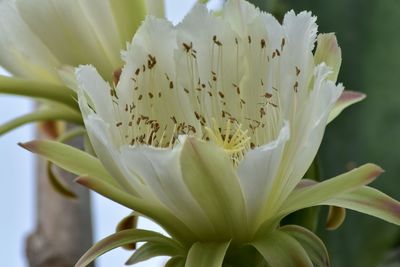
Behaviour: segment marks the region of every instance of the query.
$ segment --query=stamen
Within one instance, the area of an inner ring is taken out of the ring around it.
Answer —
[[[208,127],[204,127],[207,133],[209,138],[217,145],[224,149],[224,150],[231,158],[234,164],[237,165],[243,157],[244,153],[250,148],[249,144],[251,139],[248,135],[248,131],[243,131],[240,124],[235,121],[228,119],[226,125],[225,130],[222,130],[219,126],[215,118],[212,118],[213,125],[212,129]]]

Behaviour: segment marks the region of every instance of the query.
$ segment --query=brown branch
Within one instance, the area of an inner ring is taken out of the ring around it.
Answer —
[[[62,170],[56,170],[77,195],[78,199],[69,199],[64,197],[54,190],[47,177],[46,163],[43,159],[37,159],[37,187],[36,191],[37,211],[37,225],[35,231],[29,235],[26,241],[26,252],[30,267],[73,267],[82,254],[92,245],[92,235],[90,197],[87,189],[79,185],[72,182],[75,176]],[[74,140],[73,146],[82,146],[82,140]],[[43,131],[39,135],[42,139],[44,134]]]

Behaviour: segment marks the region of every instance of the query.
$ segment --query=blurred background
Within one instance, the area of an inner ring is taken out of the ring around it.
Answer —
[[[347,110],[328,126],[320,152],[321,165],[323,170],[323,178],[328,178],[367,162],[373,162],[383,167],[387,171],[372,185],[397,199],[400,199],[400,45],[400,0],[337,0],[333,1],[321,0],[252,0],[255,4],[280,16],[286,11],[292,9],[296,11],[309,10],[318,17],[319,32],[335,32],[342,51],[343,60],[338,81],[342,82],[347,89],[364,92],[368,95],[365,100]],[[323,237],[332,259],[333,266],[338,267],[354,266],[359,267],[372,267],[381,266],[386,257],[386,266],[400,266],[400,229],[375,218],[348,211],[346,220],[340,229],[332,232],[324,230],[321,222],[319,235]]]
[[[367,162],[375,162],[387,171],[372,185],[400,200],[400,32],[400,0],[269,0],[252,0],[253,3],[279,17],[287,10],[293,9],[297,12],[303,10],[311,10],[318,18],[319,32],[335,32],[342,50],[343,58],[339,79],[349,90],[361,91],[368,95],[367,99],[347,110],[332,123],[328,127],[320,152],[321,165],[323,170],[323,178],[328,178]],[[2,191],[0,198],[0,237],[2,241],[0,249],[1,266],[20,267],[26,266],[24,251],[24,238],[33,229],[35,220],[34,183],[33,175],[34,171],[33,156],[16,146],[17,142],[34,139],[34,125],[22,127],[0,138],[0,165],[1,173],[0,184]],[[336,267],[357,267],[400,266],[400,229],[374,218],[348,211],[346,220],[342,227],[333,232],[325,231],[322,217],[318,234],[323,237],[332,258],[332,265]],[[127,210],[93,193],[94,239],[98,240],[114,232],[114,227],[120,218],[128,214]],[[1,95],[0,100],[0,124],[32,109],[33,104],[22,98]],[[195,1],[167,0],[167,16],[175,23],[179,22]],[[120,249],[104,255],[98,262],[97,267],[122,266],[129,253]],[[161,266],[164,259],[157,259],[138,266]],[[142,220],[139,226],[153,229],[154,225]],[[210,6],[216,9],[221,1],[211,1]],[[324,209],[320,217],[326,215]]]

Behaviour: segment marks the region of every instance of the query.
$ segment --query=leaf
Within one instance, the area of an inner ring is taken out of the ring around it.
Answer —
[[[345,90],[340,97],[331,111],[329,115],[328,122],[329,123],[335,119],[343,110],[352,105],[361,101],[366,98],[366,95],[362,93],[353,91]]]
[[[46,121],[61,120],[75,123],[79,124],[83,124],[82,117],[79,113],[72,109],[61,106],[54,106],[35,111],[12,120],[0,126],[0,136],[8,132],[13,130],[22,125],[29,123],[41,121]]]
[[[295,225],[288,225],[280,228],[280,230],[290,235],[298,241],[303,247],[309,256],[311,260],[316,266],[321,267],[329,267],[330,265],[329,255],[327,250],[324,244],[318,236],[306,228]]]
[[[271,232],[265,236],[251,243],[260,253],[268,263],[270,266],[277,267],[291,267],[295,266],[310,267],[314,267],[306,251],[299,243],[295,238],[285,232],[278,230],[273,231],[275,232]]]
[[[324,204],[337,206],[353,210],[376,217],[391,223],[398,225],[400,225],[400,202],[390,197],[376,189],[366,186],[347,193],[346,193],[324,201]]]
[[[196,242],[198,243],[193,244],[188,253],[186,262],[185,267],[194,267],[192,266],[201,267],[221,267],[226,253],[229,246],[230,242],[213,243],[202,243]]]
[[[341,207],[333,206],[329,206],[329,210],[327,220],[325,227],[326,229],[331,230],[335,230],[339,228],[341,226],[345,219],[346,215],[346,209]]]
[[[46,99],[66,105],[74,109],[75,110],[79,110],[78,104],[75,100],[77,97],[75,92],[67,87],[51,83],[32,80],[20,78],[0,76],[0,93],[7,94],[18,95],[30,97]]]
[[[125,264],[128,265],[132,265],[140,262],[145,261],[154,257],[161,256],[183,256],[185,255],[184,251],[181,247],[177,247],[175,243],[168,244],[159,242],[149,241],[137,249],[134,253],[128,260]]]
[[[169,244],[169,243],[174,241],[156,232],[136,229],[126,230],[116,233],[105,238],[93,245],[79,260],[74,267],[83,267],[89,264],[98,257],[107,252],[111,250],[133,242],[141,242],[152,241]]]
[[[352,191],[372,181],[384,171],[379,166],[372,164],[366,164],[349,172],[348,172],[322,182],[318,183],[306,180],[304,185],[304,179],[302,184],[295,189],[284,203],[279,214],[282,216],[303,208],[319,205],[323,202],[347,192]]]

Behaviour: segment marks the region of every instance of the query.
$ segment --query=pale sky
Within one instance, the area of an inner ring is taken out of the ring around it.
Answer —
[[[24,252],[25,236],[34,229],[35,217],[35,195],[34,172],[34,156],[16,145],[17,143],[34,139],[34,125],[26,125],[12,132],[0,137],[0,186],[1,190],[0,199],[0,236],[1,240],[0,253],[1,265],[9,267],[22,267],[27,266]],[[92,194],[93,198],[94,237],[97,241],[114,232],[115,226],[121,218],[127,215],[130,211],[96,194]],[[33,103],[21,97],[0,95],[0,124],[18,116],[25,114],[32,110]],[[166,12],[168,17],[174,24],[178,23],[196,1],[192,0],[167,0]],[[130,253],[121,249],[117,249],[107,253],[97,261],[97,267],[116,267],[123,266]],[[148,267],[163,266],[164,258],[157,258],[134,266],[141,267]],[[153,229],[161,232],[159,227],[148,221],[141,220],[139,224],[139,228]],[[211,8],[217,7],[220,1],[215,0],[208,3]],[[4,74],[4,70],[0,69],[0,74]]]

